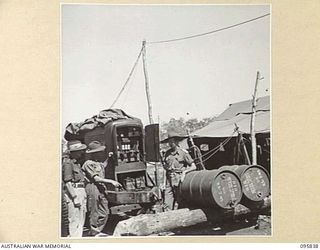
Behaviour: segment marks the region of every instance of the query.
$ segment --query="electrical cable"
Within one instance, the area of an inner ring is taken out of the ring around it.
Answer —
[[[132,79],[127,86],[126,91],[126,93],[124,95],[123,101],[121,105],[120,104],[122,110],[123,108],[126,103],[128,96],[129,93],[132,87],[135,80],[136,72],[138,71],[134,71],[131,79]]]
[[[130,79],[135,69],[142,54],[143,48],[144,47],[142,47],[134,64],[131,70],[125,83],[121,89],[119,93],[110,107],[110,110],[118,100],[121,95],[122,94]]]
[[[222,28],[207,32],[193,35],[168,40],[164,40],[147,42],[145,43],[149,44],[153,44],[166,43],[178,41],[194,38],[211,34],[225,30],[239,26],[265,17],[270,15],[270,13],[267,13],[267,14],[251,19],[238,23],[233,25],[227,26]]]

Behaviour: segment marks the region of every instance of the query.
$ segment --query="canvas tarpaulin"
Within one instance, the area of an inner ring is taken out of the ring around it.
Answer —
[[[235,129],[235,123],[239,128],[239,132],[246,134],[250,134],[250,126],[252,110],[252,101],[250,100],[239,102],[239,103],[230,104],[228,108],[223,112],[209,124],[203,128],[192,133],[193,137],[223,137],[238,136],[234,133]],[[266,96],[257,99],[257,103],[255,125],[255,133],[270,133],[270,96]]]
[[[215,121],[219,121],[226,120],[230,119],[240,114],[251,114],[252,112],[252,100],[248,100],[244,101],[235,103],[229,105],[229,107],[216,118]],[[262,111],[270,111],[270,97],[268,96],[263,96],[265,97],[258,98],[256,102],[256,110],[257,112]]]
[[[87,119],[83,122],[77,123],[71,123],[67,125],[65,132],[65,136],[64,136],[66,140],[74,139],[78,138],[81,134],[82,132],[94,129],[95,128],[101,126],[103,126],[112,121],[120,119],[138,119],[126,114],[123,110],[119,109],[106,109],[108,110],[103,110],[99,112],[99,114]]]

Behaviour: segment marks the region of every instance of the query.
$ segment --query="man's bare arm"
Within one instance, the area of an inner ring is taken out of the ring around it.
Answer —
[[[117,187],[121,187],[122,185],[118,182],[114,180],[102,178],[98,176],[94,176],[94,181],[100,183],[107,183],[105,184],[109,183]]]

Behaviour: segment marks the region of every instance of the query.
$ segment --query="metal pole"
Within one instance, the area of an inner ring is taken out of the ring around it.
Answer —
[[[143,65],[145,81],[146,96],[147,96],[148,109],[149,123],[151,124],[155,123],[153,122],[152,113],[152,109],[150,93],[149,87],[149,83],[147,71],[146,60],[146,43],[145,39],[142,43],[142,51]]]
[[[255,165],[257,164],[257,152],[256,148],[257,148],[256,144],[255,127],[256,106],[256,97],[257,87],[260,76],[260,74],[258,70],[257,73],[255,85],[253,97],[252,102],[252,110],[250,131],[251,135],[252,153],[252,164]]]

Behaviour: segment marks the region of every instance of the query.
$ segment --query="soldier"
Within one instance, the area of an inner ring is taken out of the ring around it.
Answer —
[[[165,202],[168,206],[172,210],[177,208],[176,203],[180,202],[178,195],[178,187],[180,183],[184,180],[186,174],[191,171],[196,170],[196,167],[191,157],[186,150],[180,148],[178,142],[181,137],[177,134],[173,132],[168,132],[168,138],[161,142],[169,142],[170,149],[166,151],[164,158],[164,163],[165,161],[164,167],[166,171],[166,176],[168,185],[165,191]],[[177,204],[177,205],[181,206],[181,204]]]
[[[87,146],[78,141],[70,141],[68,143],[69,157],[66,157],[63,162],[63,178],[65,190],[64,194],[68,209],[69,233],[69,237],[82,237],[84,222],[85,224],[86,206],[86,196],[84,179],[84,175],[81,169],[81,163],[83,163],[83,157],[86,147]]]
[[[105,169],[106,165],[105,146],[101,145],[101,143],[97,141],[92,141],[94,142],[89,143],[88,148],[86,152],[88,160],[84,164],[82,168],[88,180],[88,182],[86,186],[86,190],[88,195],[88,206],[89,218],[90,230],[89,235],[94,236],[104,236],[107,234],[101,233],[107,223],[109,211],[108,204],[107,196],[107,192],[105,184],[109,183],[117,187],[121,187],[121,184],[114,180],[109,179],[105,179]]]

